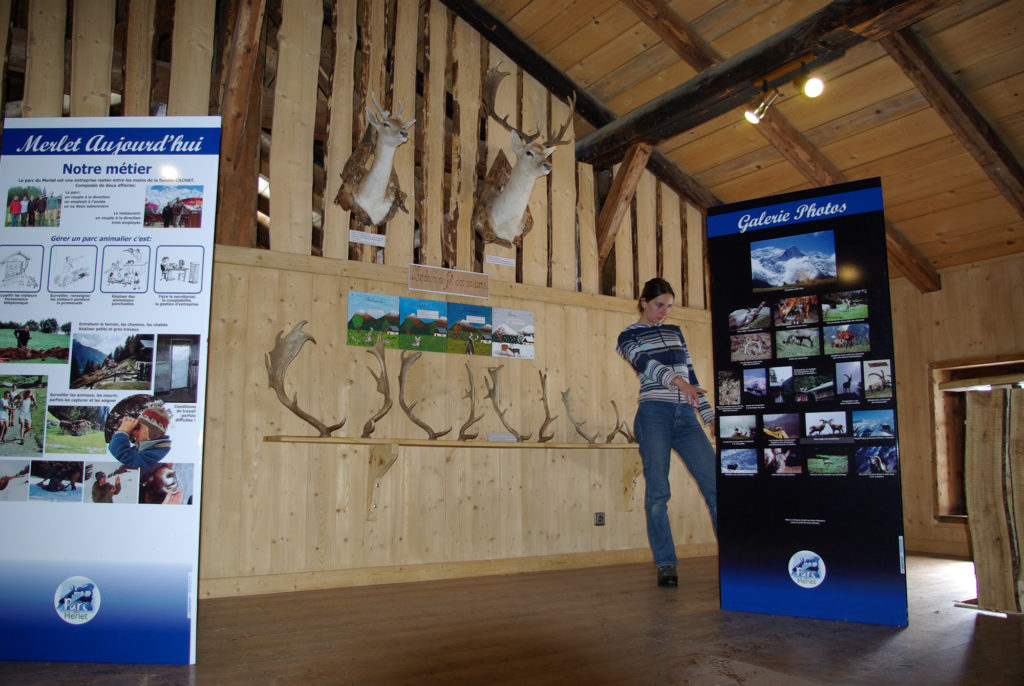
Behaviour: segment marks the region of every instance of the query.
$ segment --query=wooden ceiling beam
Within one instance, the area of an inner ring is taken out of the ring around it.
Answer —
[[[990,179],[1020,216],[1024,218],[1024,167],[993,128],[939,63],[914,31],[904,29],[878,40],[889,55],[917,87],[983,169]]]
[[[568,100],[572,94],[576,94],[576,113],[596,128],[604,127],[617,119],[616,113],[559,69],[482,7],[474,0],[440,0],[443,4],[495,46],[557,97]],[[703,209],[721,202],[711,191],[685,172],[661,152],[652,151],[649,161],[649,166],[652,172],[689,202]]]
[[[759,93],[767,75],[771,74],[769,86],[789,82],[803,61],[812,69],[841,57],[848,49],[867,39],[851,29],[905,4],[897,0],[835,0],[830,4],[752,47],[707,68],[688,81],[576,141],[577,160],[598,164],[616,162],[628,147],[638,142],[657,143],[695,127],[750,101]]]
[[[777,110],[769,110],[757,128],[778,152],[806,178],[816,185],[831,185],[847,181],[846,175],[812,144]],[[627,5],[688,63],[699,70],[722,61],[721,56],[705,41],[663,0],[620,0]],[[887,221],[886,228],[889,256],[907,278],[922,292],[938,291],[942,284],[940,275],[927,259],[892,223]],[[907,21],[905,10],[885,19],[879,17],[872,24],[872,32],[880,33],[887,27],[903,27]],[[926,0],[931,7],[936,4],[934,0]]]
[[[603,264],[613,248],[618,229],[630,207],[638,184],[653,149],[652,145],[645,143],[638,143],[628,151],[615,177],[608,195],[603,204],[596,227],[599,264]]]

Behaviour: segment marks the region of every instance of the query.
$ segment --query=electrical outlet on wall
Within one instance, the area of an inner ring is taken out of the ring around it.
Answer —
[[[594,515],[594,526],[605,526],[605,512],[596,512]]]

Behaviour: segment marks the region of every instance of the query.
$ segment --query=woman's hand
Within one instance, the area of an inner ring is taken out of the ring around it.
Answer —
[[[701,388],[691,384],[681,377],[676,377],[671,383],[678,388],[684,401],[691,406],[697,406],[700,395],[707,393]]]

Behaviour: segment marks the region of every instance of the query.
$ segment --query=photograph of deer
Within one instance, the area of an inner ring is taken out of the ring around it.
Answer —
[[[473,212],[472,227],[486,243],[495,243],[508,247],[522,245],[522,237],[531,230],[533,221],[527,205],[535,180],[550,173],[552,167],[548,159],[558,146],[571,142],[564,137],[571,124],[575,110],[575,93],[569,103],[570,111],[557,133],[542,142],[538,142],[539,132],[530,134],[509,124],[508,115],[499,116],[495,110],[495,98],[499,84],[510,73],[500,71],[501,61],[485,73],[482,84],[483,110],[510,134],[510,145],[516,157],[516,163],[511,166],[503,150],[498,153],[482,184],[478,187]]]

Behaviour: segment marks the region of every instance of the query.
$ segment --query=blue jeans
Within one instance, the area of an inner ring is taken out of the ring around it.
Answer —
[[[634,422],[634,432],[639,443],[645,481],[645,510],[648,536],[656,566],[677,565],[674,542],[669,521],[667,505],[671,495],[669,477],[672,449],[678,453],[695,481],[707,505],[714,529],[717,534],[716,456],[693,407],[685,404],[659,401],[641,401],[638,406]]]

